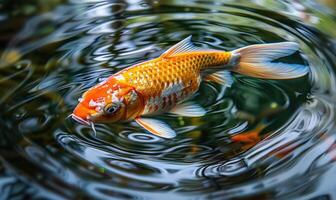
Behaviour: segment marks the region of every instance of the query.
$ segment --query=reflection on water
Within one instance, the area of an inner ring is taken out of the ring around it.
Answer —
[[[293,198],[300,199],[321,198],[336,199],[333,184],[336,175],[335,116],[335,100],[336,88],[334,68],[336,61],[334,53],[335,36],[333,10],[317,2],[305,3],[298,1],[250,1],[219,1],[211,2],[187,1],[82,1],[75,0],[63,1],[53,0],[50,4],[6,3],[0,10],[0,21],[5,25],[0,28],[1,57],[0,64],[0,100],[2,107],[0,114],[1,131],[0,180],[1,198],[90,198],[105,199],[110,197],[119,198],[236,198],[253,197],[258,199],[277,198]],[[167,122],[179,133],[176,138],[167,140],[147,133],[134,123],[98,124],[96,137],[90,128],[66,119],[76,104],[78,98],[84,91],[110,75],[130,65],[156,57],[166,49],[189,35],[193,35],[193,41],[200,46],[223,50],[231,50],[251,44],[284,41],[295,41],[300,44],[301,52],[287,58],[288,62],[305,64],[310,67],[309,76],[295,80],[277,81],[256,79],[235,74],[232,87],[228,88],[212,83],[203,83],[194,99],[208,110],[207,116],[199,118],[177,117],[166,114],[157,117]],[[325,0],[326,5],[333,3]]]

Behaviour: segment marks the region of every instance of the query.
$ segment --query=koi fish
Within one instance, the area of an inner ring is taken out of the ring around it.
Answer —
[[[91,88],[83,94],[73,112],[70,116],[78,122],[87,125],[91,125],[94,131],[94,123],[105,122],[113,122],[135,120],[139,125],[151,133],[164,138],[171,138],[176,136],[176,132],[168,125],[164,122],[148,116],[160,113],[169,112],[178,115],[190,117],[200,117],[206,114],[206,110],[195,103],[186,101],[189,97],[197,91],[202,80],[212,81],[230,86],[232,82],[230,71],[258,78],[277,79],[290,79],[303,76],[308,73],[308,68],[302,65],[279,63],[273,63],[271,61],[291,54],[298,50],[298,44],[293,42],[287,42],[253,45],[245,47],[229,52],[201,48],[193,45],[190,36],[171,47],[159,57],[127,68],[122,70],[96,85]]]
[[[231,139],[233,142],[237,142],[249,144],[253,144],[250,146],[253,146],[261,140],[262,140],[262,138],[260,134],[261,132],[266,126],[265,124],[259,124],[255,129],[238,134],[231,137]]]

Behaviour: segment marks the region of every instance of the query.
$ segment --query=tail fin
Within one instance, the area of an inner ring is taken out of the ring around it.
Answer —
[[[290,79],[299,77],[303,76],[308,73],[308,67],[301,65],[296,64],[276,63],[270,62],[275,59],[283,57],[291,54],[298,50],[298,44],[293,42],[282,42],[280,43],[262,44],[249,46],[235,50],[232,53],[233,56],[238,55],[239,61],[233,69],[233,71],[246,75],[259,78],[274,79]]]

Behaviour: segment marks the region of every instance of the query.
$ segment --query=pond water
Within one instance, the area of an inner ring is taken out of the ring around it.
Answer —
[[[336,51],[336,2],[331,0],[309,1],[271,1],[265,0],[243,1],[226,0],[208,1],[191,1],[169,0],[156,1],[136,0],[92,0],[10,1],[0,2],[0,107],[0,199],[106,199],[110,198],[159,199],[274,199],[336,199],[336,126],[335,119],[336,87],[335,79]],[[172,126],[178,133],[176,138],[164,139],[150,134],[133,122],[96,125],[97,136],[91,129],[66,118],[72,111],[82,93],[105,78],[126,67],[158,56],[168,48],[190,35],[197,46],[229,51],[252,44],[286,41],[294,41],[300,44],[300,52],[286,58],[287,62],[310,66],[309,75],[293,80],[263,80],[235,74],[232,87],[228,88],[213,83],[203,82],[194,99],[208,111],[204,117],[178,117],[167,114],[156,116]]]

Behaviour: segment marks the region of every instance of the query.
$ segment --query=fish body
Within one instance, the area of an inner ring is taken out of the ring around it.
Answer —
[[[167,111],[174,107],[179,102],[187,98],[197,91],[201,82],[201,70],[220,65],[224,65],[227,64],[231,56],[229,52],[196,52],[194,53],[182,53],[172,57],[160,57],[131,67],[122,71],[114,76],[119,81],[129,85],[135,89],[144,101],[144,107],[140,114],[140,115],[157,113]]]
[[[155,119],[145,118],[143,116],[166,112],[192,117],[204,116],[205,110],[197,104],[190,102],[183,102],[189,97],[197,91],[202,80],[214,81],[219,83],[228,85],[232,82],[228,70],[256,77],[263,78],[282,79],[295,78],[307,74],[307,68],[303,66],[268,62],[274,59],[290,54],[297,50],[297,44],[289,42],[259,45],[254,45],[236,50],[232,52],[204,49],[194,46],[191,42],[191,36],[174,45],[159,57],[127,68],[111,76],[104,81],[91,88],[84,93],[79,103],[71,115],[75,120],[88,125],[97,122],[113,122],[129,120],[135,120],[140,125],[150,132],[163,137],[170,138],[175,136],[175,131],[163,122]]]

